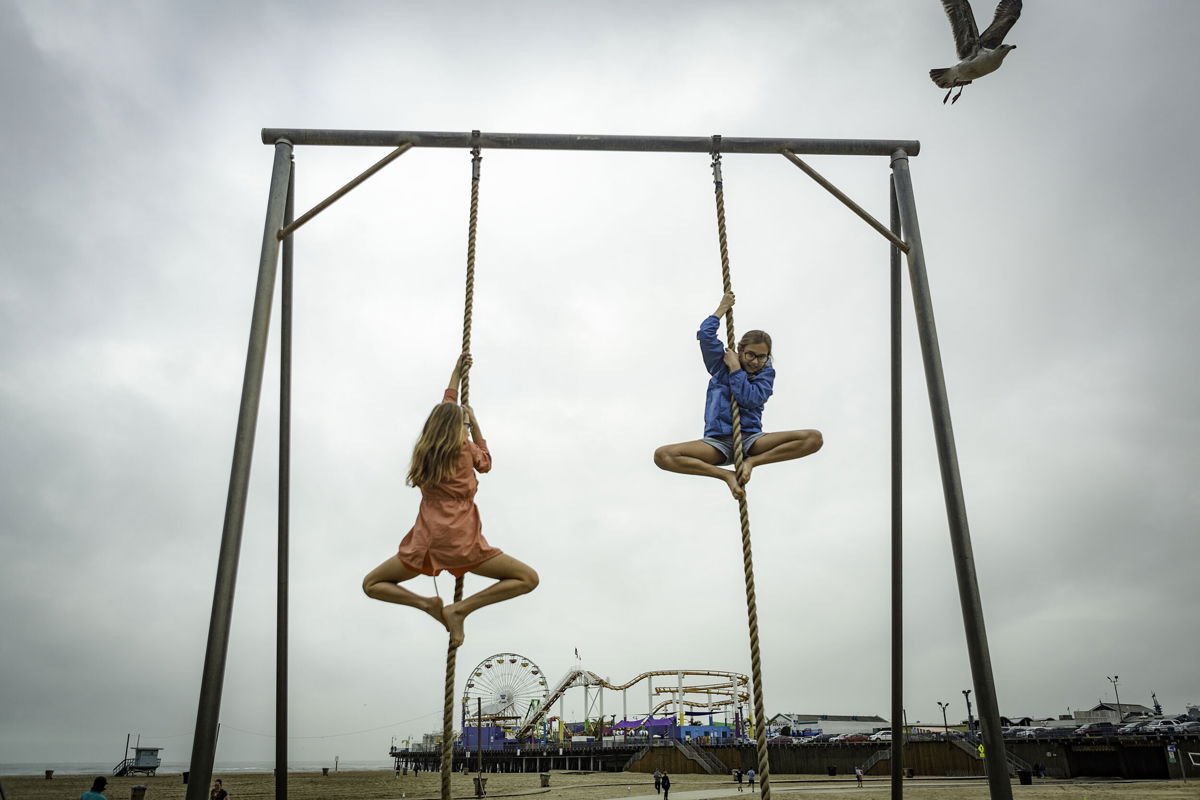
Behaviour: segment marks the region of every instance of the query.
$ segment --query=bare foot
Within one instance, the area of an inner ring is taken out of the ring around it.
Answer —
[[[459,604],[455,603],[445,607],[442,611],[441,618],[443,622],[450,634],[450,646],[456,648],[462,645],[465,637],[464,626],[465,614],[458,610]]]
[[[743,461],[741,468],[739,471],[740,482],[743,486],[748,483],[749,483],[753,466],[748,459]]]
[[[739,500],[744,497],[744,491],[737,481],[736,477],[732,471],[723,471],[722,479],[727,483],[733,497]]]
[[[443,610],[444,604],[439,595],[430,597],[422,598],[422,602],[419,608],[423,611],[431,616],[445,627],[446,624],[443,617]]]

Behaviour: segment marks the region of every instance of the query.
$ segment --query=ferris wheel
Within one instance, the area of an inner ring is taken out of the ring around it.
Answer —
[[[498,653],[482,661],[469,673],[462,698],[463,726],[470,725],[481,715],[483,724],[493,724],[509,727],[520,723],[539,708],[544,702],[549,692],[544,672],[531,659],[516,653]]]

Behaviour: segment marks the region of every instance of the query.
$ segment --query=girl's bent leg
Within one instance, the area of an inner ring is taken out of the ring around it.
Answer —
[[[656,465],[665,470],[685,474],[703,475],[725,481],[735,498],[739,498],[744,494],[733,473],[718,466],[724,461],[724,455],[714,447],[701,440],[661,446],[655,451],[654,458]]]
[[[748,482],[753,468],[765,464],[801,458],[818,451],[823,446],[823,436],[819,430],[806,429],[771,433],[767,433],[757,439],[751,446],[743,463],[742,483]]]
[[[467,615],[480,608],[506,600],[532,591],[539,584],[539,576],[533,568],[506,554],[500,554],[479,565],[472,572],[483,577],[497,579],[495,583],[474,594],[444,608],[442,612],[442,620],[450,632],[452,646],[461,645],[464,637],[463,623]]]
[[[396,557],[392,557],[373,569],[363,580],[363,590],[369,597],[386,602],[413,607],[421,610],[438,620],[441,624],[446,625],[442,615],[443,602],[439,596],[424,597],[398,585],[420,574],[408,568]]]

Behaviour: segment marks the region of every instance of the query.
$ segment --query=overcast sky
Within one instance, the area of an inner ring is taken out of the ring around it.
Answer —
[[[1188,0],[1027,2],[1007,62],[948,107],[926,73],[954,62],[953,38],[939,2],[842,2],[185,3],[17,1],[0,4],[0,99],[3,105],[0,235],[0,762],[113,760],[128,731],[184,762],[190,754],[272,156],[261,127],[920,139],[923,151],[911,161],[1001,713],[1056,715],[1111,699],[1116,674],[1122,701],[1149,705],[1152,690],[1170,713],[1200,699],[1198,425],[1196,218],[1200,6]],[[648,669],[707,668],[750,672],[737,509],[720,482],[660,472],[650,458],[656,445],[700,437],[706,378],[693,334],[722,286],[707,156],[485,151],[471,393],[496,460],[477,497],[489,540],[541,572],[537,592],[472,616],[459,657],[459,690],[470,666],[499,651],[523,654],[556,680],[575,660],[618,683]],[[291,751],[295,759],[383,758],[391,740],[438,729],[446,635],[423,614],[366,599],[360,578],[397,549],[420,499],[402,483],[416,432],[441,392],[460,341],[469,168],[466,151],[414,149],[297,235],[292,535]],[[883,240],[781,157],[726,156],[726,197],[738,327],[772,332],[778,376],[765,428],[820,428],[827,444],[817,456],[757,470],[749,490],[767,712],[889,715],[888,249]],[[939,699],[965,719],[961,691],[972,686],[911,305],[905,312],[906,703],[909,722],[940,720]],[[278,343],[273,333],[233,620],[218,760],[272,757]],[[383,151],[297,148],[297,209],[307,209],[382,155]],[[810,162],[880,218],[887,219],[887,159],[812,158]],[[645,712],[643,689],[630,691],[630,714]],[[993,9],[976,2],[981,29]]]

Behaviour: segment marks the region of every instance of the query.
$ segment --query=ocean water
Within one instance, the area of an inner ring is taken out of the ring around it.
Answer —
[[[111,776],[116,762],[48,762],[42,763],[26,762],[0,763],[0,775],[44,775],[45,770],[54,770],[55,775],[100,775]],[[250,772],[272,772],[275,765],[272,761],[216,762],[213,769],[214,776]],[[337,767],[338,771],[357,771],[390,770],[394,767],[390,758],[370,760],[340,760]],[[288,772],[319,772],[324,766],[333,771],[334,764],[332,759],[326,761],[308,761],[288,762]],[[183,762],[173,762],[164,760],[156,774],[161,775],[179,774],[190,769],[190,764]]]

